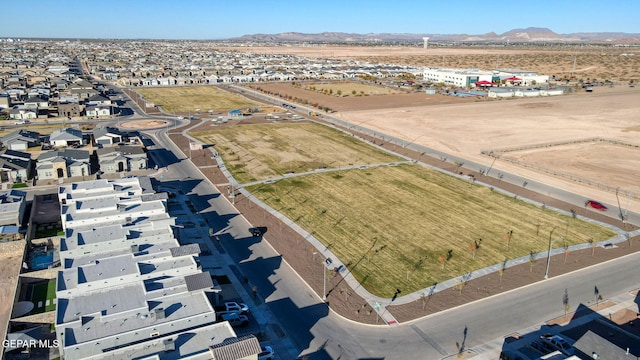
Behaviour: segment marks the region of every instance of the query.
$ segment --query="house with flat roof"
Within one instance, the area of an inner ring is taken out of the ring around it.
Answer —
[[[203,272],[195,258],[201,250],[198,244],[180,245],[170,228],[176,223],[166,212],[166,194],[154,194],[148,177],[111,180],[98,180],[61,185],[58,192],[65,235],[60,244],[60,257],[62,266],[57,275],[55,329],[61,356],[68,360],[82,359],[127,358],[152,359],[188,359],[197,360],[212,359],[211,348],[237,337],[229,323],[217,321],[214,305],[220,298],[220,289],[208,272]],[[256,358],[260,347],[254,345],[252,358]]]
[[[20,191],[14,189],[6,192],[0,193],[0,225],[15,225],[20,227],[24,218],[24,214],[26,206],[26,192]]]

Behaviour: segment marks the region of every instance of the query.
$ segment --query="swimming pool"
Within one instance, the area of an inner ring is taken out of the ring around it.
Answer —
[[[53,254],[53,250],[51,250],[45,253],[35,254],[34,253],[33,259],[32,259],[30,268],[33,270],[39,270],[48,268],[49,265],[53,264],[53,260],[54,258]]]

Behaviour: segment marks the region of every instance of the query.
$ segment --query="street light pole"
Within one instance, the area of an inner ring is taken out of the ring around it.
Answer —
[[[326,268],[325,261],[322,262],[323,269],[322,267],[323,275],[323,298],[322,296],[323,301],[326,301]]]
[[[555,230],[557,227],[556,225],[550,232],[549,240],[548,251],[547,261],[545,274],[544,279],[548,279],[549,268],[550,262],[550,254],[552,242],[552,235]]]

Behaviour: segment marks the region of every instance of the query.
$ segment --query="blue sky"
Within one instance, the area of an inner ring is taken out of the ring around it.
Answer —
[[[115,39],[223,39],[258,33],[269,34],[285,32],[319,33],[324,31],[356,33],[479,34],[490,32],[503,33],[515,28],[546,27],[557,33],[590,32],[617,32],[640,33],[637,17],[640,12],[640,0],[537,0],[531,1],[503,0],[477,1],[397,0],[359,0],[283,1],[263,0],[112,0],[108,1],[66,0],[3,0],[2,7],[3,18],[0,24],[0,37],[108,38]]]

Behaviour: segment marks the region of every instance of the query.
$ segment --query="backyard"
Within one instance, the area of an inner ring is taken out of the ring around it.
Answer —
[[[30,301],[32,301],[35,306],[31,313],[34,314],[51,311],[55,310],[56,306],[55,300],[56,296],[55,292],[56,288],[56,280],[49,280],[51,281],[31,284],[27,292],[31,291],[30,297]]]

